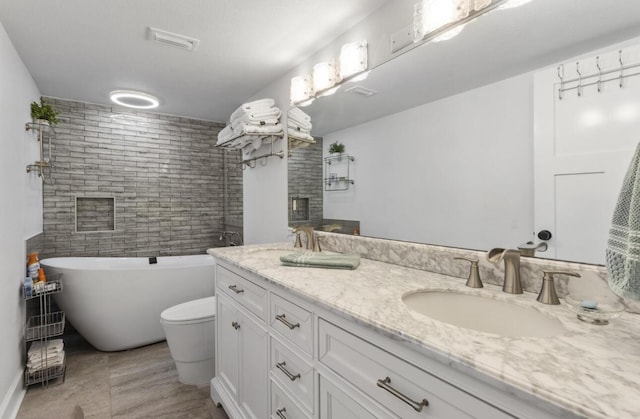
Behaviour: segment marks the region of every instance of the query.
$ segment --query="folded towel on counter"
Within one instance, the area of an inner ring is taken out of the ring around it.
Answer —
[[[290,118],[299,121],[304,121],[309,122],[311,121],[311,117],[307,114],[298,108],[294,107],[288,110],[288,118]]]
[[[336,269],[348,269],[352,270],[358,268],[360,261],[360,256],[353,254],[328,254],[309,252],[303,253],[294,253],[280,257],[281,263],[286,266],[305,267]]]
[[[640,145],[639,143],[625,176],[613,215],[606,252],[606,265],[608,272],[608,283],[611,290],[620,296],[633,299],[640,299],[640,168]]]
[[[231,125],[228,125],[218,133],[217,145],[220,145],[224,144],[230,140],[234,137],[234,133],[233,129]]]
[[[300,131],[293,129],[290,126],[287,131],[288,136],[291,137],[315,142],[315,140],[310,134]]]

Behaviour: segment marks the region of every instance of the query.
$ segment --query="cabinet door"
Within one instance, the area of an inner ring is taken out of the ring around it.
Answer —
[[[369,419],[390,418],[390,416],[382,412],[373,413],[365,408],[354,399],[337,386],[323,376],[320,376],[320,419]]]
[[[238,310],[225,298],[220,294],[218,294],[217,326],[216,351],[216,373],[226,388],[233,400],[237,400],[238,393],[239,365],[238,351],[239,347],[239,336],[240,330],[235,327],[238,322]]]
[[[269,369],[268,360],[268,333],[266,328],[252,319],[248,315],[240,312],[240,380],[241,390],[239,395],[241,408],[248,418],[261,419],[269,417],[269,388],[268,373]]]

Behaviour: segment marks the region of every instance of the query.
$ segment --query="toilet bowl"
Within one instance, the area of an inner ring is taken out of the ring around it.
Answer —
[[[208,384],[215,374],[214,341],[215,331],[216,297],[214,296],[187,302],[168,308],[161,313],[161,323],[164,329],[169,349],[178,371],[178,378],[181,383],[193,385],[201,385]]]

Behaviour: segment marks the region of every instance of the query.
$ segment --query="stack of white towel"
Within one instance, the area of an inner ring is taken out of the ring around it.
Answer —
[[[55,339],[47,341],[45,345],[40,341],[35,341],[30,348],[27,355],[27,365],[28,373],[32,374],[43,369],[60,366],[64,364],[65,355],[64,348],[64,344],[62,339]]]
[[[282,133],[283,129],[280,123],[281,110],[275,106],[275,101],[269,98],[265,98],[243,104],[234,111],[229,119],[231,123],[224,128],[218,135],[217,145],[222,145],[240,148],[250,145],[257,149],[261,145],[260,136]]]
[[[288,123],[287,132],[289,136],[310,141],[315,141],[311,135],[312,125],[310,116],[295,106],[288,111]]]

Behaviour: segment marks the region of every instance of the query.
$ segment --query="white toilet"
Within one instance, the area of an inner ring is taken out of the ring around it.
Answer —
[[[179,304],[164,310],[161,314],[161,323],[164,329],[171,355],[176,364],[179,381],[184,384],[195,385],[201,385],[208,384],[215,374],[215,351],[214,347],[216,304],[216,297],[212,296]]]

